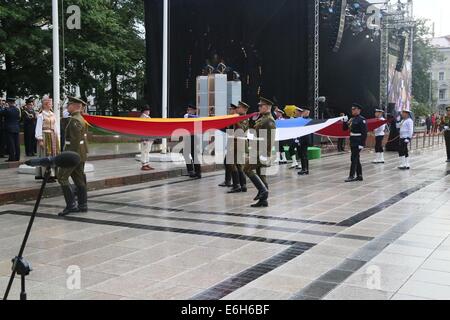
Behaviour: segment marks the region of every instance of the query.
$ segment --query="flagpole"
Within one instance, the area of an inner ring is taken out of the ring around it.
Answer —
[[[169,57],[169,0],[164,0],[163,5],[163,50],[162,73],[162,117],[167,119],[168,115],[168,87]],[[167,153],[167,139],[165,138],[162,142],[162,153]]]
[[[58,4],[58,0],[52,0],[52,19],[53,51],[53,110],[55,114],[56,118],[56,125],[59,130],[60,127],[60,68],[59,45],[59,23]]]

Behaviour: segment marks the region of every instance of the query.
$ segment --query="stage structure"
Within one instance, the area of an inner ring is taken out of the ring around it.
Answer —
[[[197,85],[196,93],[197,97],[196,102],[199,117],[223,116],[228,114],[228,108],[231,103],[237,105],[241,98],[241,81],[235,78],[230,81],[228,79],[227,74],[220,73],[212,74],[212,73],[206,76],[198,76],[196,81]],[[224,156],[223,151],[225,151],[227,139],[226,134],[220,131],[216,131],[213,136],[207,136],[205,140],[214,142],[215,157],[216,156],[219,163]],[[222,65],[225,67],[222,71],[226,70],[226,65]]]
[[[412,49],[413,30],[415,23],[413,17],[413,3],[409,0],[379,2],[375,1],[335,0],[321,0],[321,24],[320,35],[321,39],[320,56],[320,95],[327,97],[327,105],[320,109],[320,115],[326,117],[336,116],[340,112],[348,112],[350,104],[354,102],[360,102],[365,108],[365,116],[373,116],[373,109],[382,107],[388,113],[405,108],[410,108],[412,76]],[[341,19],[345,12],[345,20]]]
[[[413,15],[413,1],[408,1],[404,3],[400,2],[392,4],[388,1],[382,10],[381,31],[380,58],[380,106],[388,113],[393,114],[404,109],[410,110],[412,97],[412,69],[413,45],[415,21]]]
[[[375,108],[383,107],[387,111],[395,102],[396,109],[409,106],[411,81],[412,34],[414,23],[412,16],[412,2],[407,0],[393,0],[375,4],[371,1],[341,0],[245,0],[219,1],[165,0],[165,21],[169,20],[169,26],[163,27],[163,6],[161,0],[145,0],[147,37],[146,98],[156,110],[161,106],[162,96],[168,95],[163,105],[170,107],[166,115],[181,118],[188,103],[197,103],[202,114],[210,114],[210,110],[206,110],[206,102],[199,101],[197,95],[197,76],[206,77],[212,74],[226,75],[228,84],[237,76],[241,81],[241,99],[252,106],[251,111],[256,111],[257,97],[261,95],[276,99],[280,105],[307,105],[313,108],[315,118],[331,118],[342,112],[348,112],[352,102],[358,102],[365,106],[367,116],[372,116]],[[165,68],[164,75],[167,85],[163,95],[163,64]],[[319,96],[326,96],[326,102],[319,103]],[[166,48],[168,54],[162,55],[162,48]]]
[[[168,95],[169,116],[174,117],[182,116],[188,103],[196,103],[196,80],[199,75],[206,76],[211,69],[215,70],[221,62],[230,68],[226,73],[229,81],[233,80],[236,71],[242,83],[241,98],[252,106],[251,112],[257,110],[257,102],[260,95],[275,99],[281,104],[316,105],[318,93],[318,26],[319,0],[282,0],[278,1],[268,0],[212,0],[204,1],[182,0],[169,0],[169,12],[168,87],[171,91]],[[146,98],[154,108],[159,109],[162,99],[162,37],[163,33],[162,12],[162,0],[145,0],[147,57],[146,75]]]

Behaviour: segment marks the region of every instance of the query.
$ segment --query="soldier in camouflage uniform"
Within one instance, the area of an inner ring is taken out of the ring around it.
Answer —
[[[233,183],[233,188],[227,193],[234,193],[247,192],[246,179],[245,174],[242,167],[246,160],[245,156],[248,152],[248,142],[246,134],[249,127],[249,120],[243,120],[233,126],[233,135],[228,138],[231,140],[232,145],[231,149],[232,153],[229,159],[232,159],[232,163],[227,165],[230,169],[231,174]],[[247,114],[249,107],[249,105],[241,101],[240,101],[236,107],[236,112],[239,116],[243,116]]]
[[[85,163],[87,159],[88,150],[87,141],[87,125],[81,113],[86,104],[85,102],[80,99],[72,97],[68,97],[69,100],[67,109],[71,116],[65,129],[65,137],[66,139],[64,151],[70,151],[78,153],[81,159],[80,163],[76,167],[68,168],[60,168],[57,175],[58,181],[61,185],[66,203],[66,208],[58,215],[63,216],[76,212],[88,212],[87,199],[87,183],[84,171]],[[76,191],[78,199],[78,205],[75,199],[74,193],[69,182],[69,177],[71,177],[76,187]]]
[[[267,181],[265,175],[262,174],[262,169],[270,166],[272,155],[272,147],[274,143],[274,131],[276,128],[275,121],[271,113],[274,103],[268,99],[260,97],[259,110],[260,116],[255,122],[250,124],[250,129],[254,129],[249,138],[252,140],[256,140],[256,150],[250,150],[244,169],[245,174],[246,174],[258,190],[258,194],[255,199],[259,201],[251,207],[268,207],[268,201],[269,194]],[[253,159],[256,155],[256,161]],[[256,135],[253,137],[253,132]]]
[[[447,156],[447,162],[450,163],[450,106],[449,106],[445,109],[447,110],[447,114],[444,118],[442,125],[444,131],[444,135],[446,144]]]

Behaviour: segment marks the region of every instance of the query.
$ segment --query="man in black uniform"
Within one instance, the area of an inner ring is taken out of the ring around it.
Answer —
[[[19,139],[20,125],[21,113],[20,109],[16,105],[16,98],[7,98],[6,100],[7,104],[6,108],[0,111],[0,116],[4,116],[5,120],[5,127],[7,135],[7,144],[8,148],[9,158],[6,162],[15,162],[20,161],[20,148]]]
[[[34,157],[37,151],[37,145],[35,136],[36,124],[36,114],[34,110],[34,99],[29,97],[26,101],[26,105],[23,108],[22,113],[23,117],[24,137],[25,150],[28,157]]]
[[[299,155],[301,162],[301,166],[302,170],[297,174],[300,175],[309,175],[309,166],[308,149],[313,143],[313,135],[311,134],[299,138],[299,145],[298,147],[299,151]],[[305,107],[303,107],[304,112],[303,110],[302,117],[305,119],[310,119],[309,114],[310,116],[310,109]]]
[[[354,103],[352,106],[352,117],[349,121],[347,116],[346,119],[345,117],[343,126],[344,130],[350,130],[351,161],[351,166],[349,178],[345,182],[363,181],[362,168],[360,157],[360,153],[364,148],[366,144],[367,135],[368,129],[366,119],[360,115],[362,110],[361,105]],[[355,179],[355,173],[357,174]]]

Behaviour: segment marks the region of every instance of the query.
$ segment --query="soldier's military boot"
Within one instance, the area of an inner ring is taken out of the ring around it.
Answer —
[[[78,206],[79,212],[85,213],[88,212],[87,195],[87,188],[85,187],[77,187]]]
[[[243,173],[245,172],[239,171],[239,179],[241,187],[241,192],[247,192],[247,188],[246,184],[247,180],[246,179],[246,175]]]
[[[259,176],[255,175],[251,175],[253,176],[249,177],[252,182],[258,190],[259,191],[258,196],[258,203],[251,205],[251,207],[266,207],[268,206],[268,202],[267,200],[269,196],[269,192],[262,180],[261,180]]]
[[[235,171],[231,172],[231,174],[233,183],[232,188],[228,193],[232,194],[234,193],[238,193],[242,192],[240,185],[240,182],[239,175],[238,171]]]
[[[75,198],[74,194],[70,186],[62,186],[62,189],[66,204],[66,208],[61,212],[58,215],[62,217],[67,215],[71,213],[75,213],[79,212],[79,211]]]

